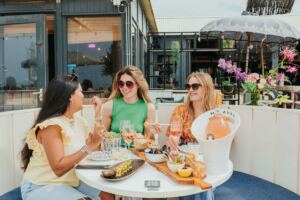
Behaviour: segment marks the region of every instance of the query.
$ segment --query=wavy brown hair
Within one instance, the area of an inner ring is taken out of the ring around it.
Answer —
[[[125,67],[120,69],[117,73],[113,81],[112,88],[112,92],[108,99],[109,101],[118,97],[122,97],[122,93],[120,91],[118,86],[118,82],[123,74],[126,74],[132,77],[136,83],[138,87],[138,91],[137,92],[138,98],[142,99],[146,102],[148,103],[152,102],[148,94],[149,87],[147,82],[145,79],[143,74],[140,69],[134,66],[127,66]]]
[[[198,72],[193,72],[187,77],[186,82],[187,84],[192,77],[193,77],[197,79],[202,86],[202,88],[204,92],[202,99],[202,108],[203,112],[205,112],[213,109],[216,107],[215,100],[214,89],[214,85],[211,77],[208,73]],[[190,100],[189,95],[185,103],[189,110],[190,115],[194,118],[194,109],[191,101]]]

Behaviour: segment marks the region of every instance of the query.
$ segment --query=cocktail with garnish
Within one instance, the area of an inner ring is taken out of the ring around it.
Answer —
[[[129,148],[131,143],[132,143],[136,135],[136,132],[135,132],[133,124],[128,120],[122,120],[120,123],[120,133],[122,136],[124,140],[126,145],[124,146],[127,148]]]
[[[171,135],[169,136],[172,141],[173,139],[173,143],[177,145],[175,146],[176,145],[172,145],[169,147],[173,150],[177,150],[178,146],[180,143],[180,138],[182,134],[182,128],[183,124],[181,119],[173,119],[170,124],[170,133]]]

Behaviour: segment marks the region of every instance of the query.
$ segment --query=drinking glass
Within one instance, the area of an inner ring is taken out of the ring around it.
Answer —
[[[181,136],[182,132],[182,120],[180,119],[174,119],[176,120],[172,120],[170,124],[170,131],[172,135],[177,136]]]
[[[114,139],[113,140],[113,151],[119,151],[121,146],[121,140],[122,136],[120,134],[112,133],[111,133]]]
[[[106,138],[104,141],[104,146],[105,152],[108,157],[111,157],[113,148],[113,141],[111,141],[111,140]]]
[[[125,142],[125,146],[128,150],[130,146],[131,141],[132,142],[133,142],[135,134],[134,128],[132,123],[128,120],[122,120],[120,123],[120,132]]]
[[[182,135],[182,131],[183,127],[182,129],[183,124],[181,119],[173,119],[172,121],[171,119],[170,128],[171,135],[174,139],[175,137],[175,139],[178,145],[180,142],[180,136]]]

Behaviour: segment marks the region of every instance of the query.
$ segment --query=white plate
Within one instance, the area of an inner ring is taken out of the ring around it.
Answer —
[[[92,152],[90,155],[89,154],[87,158],[91,160],[98,161],[102,161],[111,160],[112,158],[107,152],[103,151],[94,151],[96,152]]]

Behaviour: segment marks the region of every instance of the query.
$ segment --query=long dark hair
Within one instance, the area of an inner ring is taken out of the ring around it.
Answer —
[[[54,117],[62,115],[65,113],[69,105],[71,96],[75,91],[78,87],[79,83],[78,80],[78,76],[74,74],[70,74],[72,75],[63,76],[59,78],[53,79],[49,84],[46,90],[44,95],[44,99],[42,103],[41,109],[32,128],[36,126],[36,124],[40,123],[45,120]],[[25,171],[29,163],[30,159],[33,150],[29,149],[28,145],[26,142],[21,152],[21,157],[23,165],[22,168]]]

